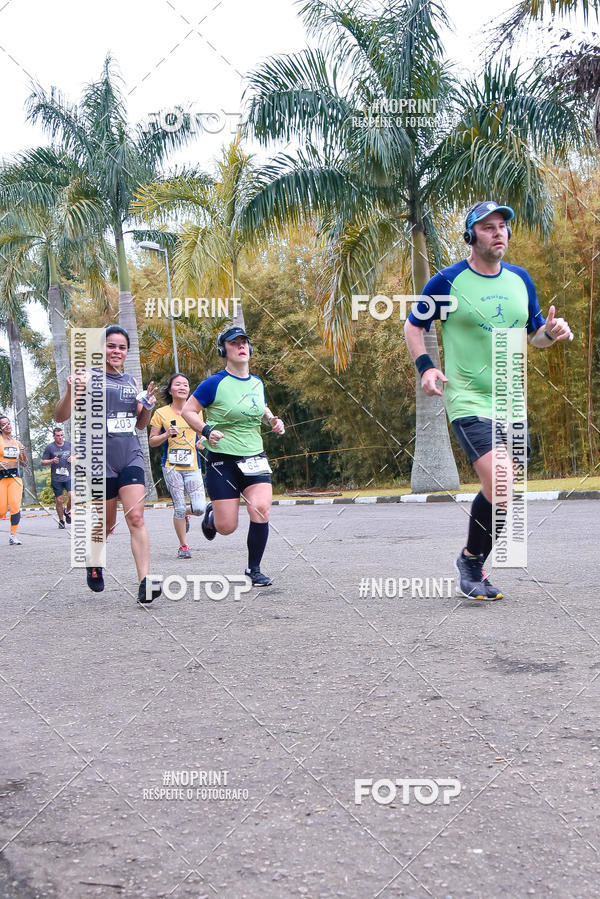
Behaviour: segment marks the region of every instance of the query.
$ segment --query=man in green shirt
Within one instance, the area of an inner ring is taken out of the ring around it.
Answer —
[[[555,307],[551,306],[546,319],[541,313],[532,279],[524,268],[502,262],[511,234],[509,223],[515,215],[511,207],[484,200],[473,205],[466,216],[464,238],[471,250],[469,258],[444,269],[430,279],[422,291],[427,300],[414,304],[405,326],[407,344],[421,378],[421,387],[427,395],[443,395],[448,416],[455,434],[473,465],[481,483],[481,489],[473,502],[466,545],[456,561],[459,593],[471,599],[492,601],[503,597],[483,574],[483,565],[492,548],[493,473],[509,463],[495,441],[496,423],[493,418],[492,365],[493,332],[495,328],[526,328],[530,344],[543,350],[560,340],[572,340],[573,335],[566,321],[555,316]],[[442,320],[445,373],[435,367],[433,360],[425,351],[423,329],[428,330],[436,317]]]

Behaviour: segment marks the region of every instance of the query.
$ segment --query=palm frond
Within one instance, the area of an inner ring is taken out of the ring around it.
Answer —
[[[322,310],[324,342],[333,355],[336,371],[345,368],[350,360],[356,326],[352,319],[352,294],[372,294],[384,259],[388,252],[404,242],[403,236],[389,219],[372,209],[355,217],[354,221],[331,220],[327,236],[327,246],[325,255],[326,269],[318,285],[318,300]]]
[[[330,63],[322,51],[308,49],[296,54],[275,57],[262,64],[248,79],[248,87],[244,97],[251,93],[245,128],[263,143],[278,139],[289,141],[300,134],[329,143],[337,143],[340,126],[351,112],[351,106],[340,93],[337,84],[337,67]]]
[[[182,295],[208,295],[225,297],[232,294],[232,280],[230,246],[223,233],[214,227],[191,223],[183,227],[174,256],[174,290]]]

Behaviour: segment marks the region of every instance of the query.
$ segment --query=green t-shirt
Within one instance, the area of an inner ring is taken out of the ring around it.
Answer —
[[[241,379],[223,370],[205,379],[196,389],[193,395],[206,411],[206,423],[220,431],[225,435],[214,449],[215,452],[239,456],[255,455],[263,451],[263,443],[260,431],[261,421],[265,411],[264,385],[261,379],[253,374]]]
[[[545,320],[540,310],[533,281],[525,269],[503,262],[499,274],[491,276],[482,275],[471,269],[466,261],[461,261],[441,271],[430,279],[423,290],[423,296],[431,298],[431,302],[422,301],[414,305],[408,319],[412,324],[429,329],[434,319],[442,319],[442,339],[444,351],[444,372],[449,381],[444,386],[444,397],[449,421],[472,415],[491,418],[493,413],[492,391],[493,385],[492,354],[493,342],[492,331],[496,328],[526,328],[528,333],[534,332],[544,324]]]

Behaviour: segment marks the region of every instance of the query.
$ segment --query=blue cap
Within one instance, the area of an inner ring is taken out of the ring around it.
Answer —
[[[240,327],[231,327],[220,333],[218,340],[221,344],[226,341],[228,342],[238,337],[244,337],[249,340],[248,336],[244,329]]]
[[[465,224],[467,229],[472,228],[474,224],[482,220],[494,212],[500,212],[504,217],[505,221],[511,221],[514,217],[514,210],[510,207],[506,205],[500,205],[493,201],[483,201],[475,205],[468,213]]]

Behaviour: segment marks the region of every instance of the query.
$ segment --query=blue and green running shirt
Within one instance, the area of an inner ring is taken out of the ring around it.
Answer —
[[[430,279],[422,291],[423,295],[433,299],[433,303],[418,302],[407,318],[414,325],[429,330],[432,321],[441,317],[445,372],[448,382],[444,387],[444,397],[449,420],[475,415],[492,418],[492,332],[494,328],[527,328],[528,333],[534,332],[546,322],[540,310],[533,281],[525,269],[503,262],[497,275],[486,276],[476,272],[463,260],[444,269]],[[454,298],[457,309],[449,312],[450,305],[443,297]]]
[[[225,435],[214,449],[215,452],[240,456],[250,456],[263,452],[263,442],[260,432],[261,420],[265,411],[264,385],[261,379],[253,374],[245,378],[240,378],[222,370],[201,382],[194,392],[194,396],[206,412],[206,423],[220,431]]]

